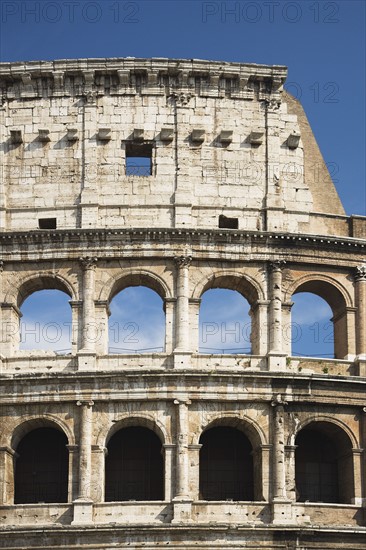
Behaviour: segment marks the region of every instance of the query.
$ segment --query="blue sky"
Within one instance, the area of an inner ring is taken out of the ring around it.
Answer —
[[[365,5],[364,0],[329,1],[323,0],[282,1],[260,0],[231,2],[221,1],[133,1],[111,0],[97,1],[79,0],[1,0],[0,59],[4,61],[44,60],[87,57],[156,57],[193,58],[286,65],[289,70],[287,89],[301,100],[347,213],[366,215],[365,162]],[[323,326],[329,319],[329,312],[317,307]],[[28,317],[33,322],[35,312],[42,307],[33,304]],[[125,311],[131,311],[129,304],[135,298],[131,295],[124,306]],[[152,340],[144,338],[142,347],[147,347]],[[306,329],[314,340],[315,330]],[[236,311],[230,322],[236,322],[238,316]],[[141,323],[138,316],[133,322]],[[218,304],[217,295],[213,304]],[[153,334],[156,342],[159,335]]]

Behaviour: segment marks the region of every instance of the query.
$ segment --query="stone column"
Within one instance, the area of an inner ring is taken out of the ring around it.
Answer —
[[[270,464],[270,459],[271,455],[272,445],[267,444],[263,444],[260,448],[261,458],[261,471],[262,493],[263,500],[267,502],[270,500],[270,494],[271,490],[270,483],[270,473],[271,469]]]
[[[76,405],[80,407],[80,433],[79,448],[78,497],[74,504],[74,517],[73,524],[88,524],[92,523],[92,509],[93,503],[90,497],[91,493],[91,451],[92,429],[92,411],[93,401],[78,401]]]
[[[90,497],[93,502],[104,502],[105,498],[105,458],[108,454],[108,450],[106,447],[97,445],[92,445],[91,448],[92,477],[91,489],[90,493]]]
[[[273,446],[272,469],[272,519],[273,523],[278,524],[288,523],[292,519],[291,508],[291,501],[287,500],[286,489],[285,447],[284,408],[288,403],[283,400],[281,395],[277,395],[272,402],[273,411],[272,422]]]
[[[83,71],[85,81],[83,102],[80,106],[80,113],[82,120],[82,134],[80,142],[81,152],[81,167],[82,183],[80,197],[80,227],[85,228],[98,227],[98,206],[99,202],[98,189],[98,180],[97,139],[95,135],[95,123],[98,119],[97,96],[94,86],[94,71]]]
[[[285,445],[285,453],[286,461],[285,463],[287,467],[286,478],[286,492],[288,496],[291,501],[296,502],[296,488],[295,465],[295,456],[297,445]]]
[[[72,314],[71,337],[71,346],[72,354],[75,355],[82,347],[82,329],[81,331],[82,322],[83,302],[80,300],[70,300],[69,302],[71,309]]]
[[[359,366],[359,376],[366,376],[366,298],[366,264],[357,267],[354,278],[355,280],[355,294],[357,311],[356,312],[356,349],[357,359]]]
[[[164,500],[168,502],[172,501],[173,481],[174,483],[173,476],[173,453],[176,445],[172,444],[163,444],[164,452],[164,467],[165,477]]]
[[[164,302],[165,320],[165,353],[170,354],[172,353],[174,344],[174,308],[176,304],[176,298],[166,298]]]
[[[366,449],[365,451],[366,445],[366,405],[362,410],[360,417],[360,425],[361,441],[361,445],[364,450],[360,457],[361,469],[362,472],[366,472]],[[363,495],[364,518],[366,521],[366,477],[364,474],[362,477],[361,490]]]
[[[352,503],[356,505],[361,507],[363,505],[362,479],[362,472],[363,468],[362,465],[363,455],[364,449],[356,448],[352,448],[352,463],[354,475],[354,497]]]
[[[69,453],[68,468],[69,466],[68,473],[68,501],[71,502],[75,500],[78,495],[78,486],[77,482],[78,472],[78,445],[66,445]]]
[[[4,322],[2,312],[1,304],[2,304],[4,300],[3,291],[3,267],[4,263],[0,258],[0,327],[1,333],[0,342],[3,342],[4,336],[3,338]],[[1,366],[3,357],[2,350],[0,352],[0,368]],[[1,348],[3,347],[2,345]]]
[[[95,315],[95,305],[94,301],[95,283],[95,271],[97,262],[97,258],[91,257],[83,257],[79,259],[83,269],[83,302],[82,325],[82,348],[79,352],[79,355],[84,356],[79,358],[79,370],[88,369],[95,366],[95,358],[93,363],[92,357],[95,356],[96,341],[98,334]]]
[[[192,260],[192,256],[182,256],[174,258],[177,266],[177,297],[175,321],[176,337],[176,342],[174,351],[176,355],[175,360],[175,366],[182,367],[186,367],[188,362],[187,355],[190,355],[189,340],[190,325],[189,324],[189,267]]]
[[[5,447],[0,447],[0,505],[12,505],[14,502],[14,463],[18,455],[14,450],[7,446]]]
[[[282,350],[287,356],[291,356],[292,352],[292,341],[291,318],[291,310],[294,302],[289,302],[285,303],[282,303]]]
[[[97,330],[96,346],[96,350],[97,354],[102,355],[107,355],[109,346],[109,339],[108,330],[109,332],[108,320],[111,314],[109,303],[110,302],[106,301],[99,300],[94,302],[95,308],[95,319]]]
[[[189,302],[190,316],[190,331],[191,339],[190,346],[193,353],[199,353],[199,313],[200,309],[201,299],[190,298]]]
[[[189,467],[188,444],[189,425],[188,418],[188,407],[190,401],[175,400],[174,403],[176,406],[176,481],[175,496],[173,500],[174,504],[174,517],[173,522],[178,523],[190,520],[191,514],[191,499],[189,495]]]
[[[4,264],[3,260],[0,259],[0,302],[3,302],[4,298],[3,293],[3,275]]]
[[[285,262],[280,260],[269,263],[270,281],[269,289],[270,293],[269,322],[269,341],[268,364],[269,370],[285,370],[286,363],[285,359],[286,355],[283,351],[282,317],[282,269]]]
[[[251,343],[252,355],[261,355],[265,356],[268,350],[268,307],[270,302],[266,300],[258,301],[253,304],[249,312],[251,319]]]
[[[0,305],[1,329],[0,352],[1,355],[7,357],[12,357],[19,350],[20,338],[20,321],[22,314],[18,307],[15,304],[2,302]]]
[[[193,445],[189,445],[189,471],[190,475],[189,492],[193,501],[199,500],[199,476],[200,454],[200,449],[202,448],[202,444],[197,444]]]
[[[184,228],[192,226],[192,209],[193,197],[191,181],[191,173],[190,152],[184,142],[186,139],[186,125],[187,111],[191,109],[190,101],[193,97],[189,90],[188,83],[188,72],[184,70],[181,73],[183,91],[176,93],[170,93],[169,102],[173,110],[174,122],[174,145],[172,160],[175,166],[175,180],[174,207],[174,227],[180,227]]]

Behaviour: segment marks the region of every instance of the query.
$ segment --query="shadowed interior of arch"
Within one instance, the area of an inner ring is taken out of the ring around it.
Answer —
[[[354,481],[352,451],[352,445],[350,439],[341,428],[329,422],[312,422],[299,432],[296,438],[295,465],[296,493],[297,501],[340,503],[351,503],[354,496]]]
[[[144,286],[131,286],[119,292],[113,299],[110,304],[111,314],[109,318],[109,353],[154,352],[163,352],[165,348],[165,316],[163,308],[163,301],[159,295],[154,291]]]
[[[144,500],[164,500],[164,470],[161,441],[153,431],[144,427],[127,427],[119,430],[112,436],[107,446],[108,451],[105,462],[105,498],[107,502],[113,501]]]
[[[20,308],[22,315],[20,322],[20,330],[21,334],[20,343],[20,350],[29,350],[33,349],[52,350],[61,354],[66,354],[71,352],[72,331],[72,318],[69,295],[60,290],[52,289],[36,290],[25,299]]]
[[[310,292],[300,292],[292,296],[293,305],[291,312],[291,331],[284,326],[286,333],[291,334],[292,348],[292,356],[309,356],[329,358],[334,358],[335,354],[334,349],[334,327],[331,319],[333,316],[332,310],[326,300],[315,294]]]
[[[219,426],[208,429],[201,435],[200,442],[202,446],[200,450],[200,467],[199,482],[200,500],[221,500],[252,501],[254,497],[254,482],[252,446],[246,435],[236,428],[223,426]]]
[[[19,504],[37,503],[41,502],[50,503],[58,503],[67,502],[68,494],[68,461],[67,438],[64,433],[56,429],[48,427],[40,427],[32,430],[22,438],[16,448],[17,456],[15,464],[14,503]]]
[[[238,291],[221,288],[208,289],[202,296],[199,315],[199,351],[202,353],[227,353],[231,354],[244,353],[248,354],[251,353],[251,320],[249,314],[250,306],[248,302]]]

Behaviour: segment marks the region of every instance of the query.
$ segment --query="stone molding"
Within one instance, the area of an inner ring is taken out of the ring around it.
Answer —
[[[147,94],[169,95],[173,93],[183,106],[190,96],[197,94],[209,97],[221,97],[225,92],[222,81],[230,81],[231,97],[239,99],[253,99],[256,87],[259,100],[279,102],[282,89],[287,76],[286,66],[248,64],[198,60],[119,58],[106,59],[85,59],[4,63],[0,63],[0,85],[4,96],[11,100],[15,97],[39,97],[46,92],[48,96],[73,95],[81,95],[92,101],[99,95],[105,95],[107,87],[110,94],[121,95]],[[41,78],[43,82],[43,87],[38,85]]]

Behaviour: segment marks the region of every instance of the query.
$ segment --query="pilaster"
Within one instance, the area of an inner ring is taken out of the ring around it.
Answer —
[[[93,503],[91,499],[91,448],[92,426],[92,411],[93,401],[78,401],[76,406],[80,407],[80,425],[79,462],[78,497],[74,502],[74,514],[73,525],[87,525],[92,523]]]

